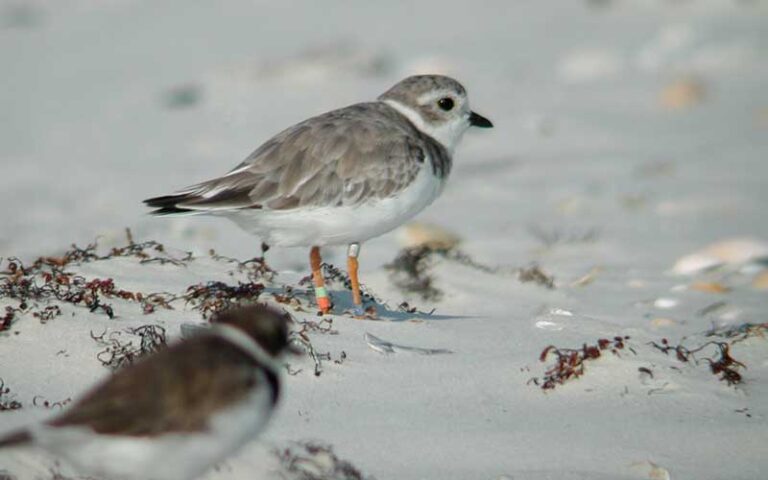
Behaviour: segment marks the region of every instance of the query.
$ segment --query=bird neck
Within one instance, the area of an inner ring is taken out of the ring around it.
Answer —
[[[389,106],[405,117],[421,132],[436,140],[439,143],[452,155],[468,126],[459,118],[454,122],[449,122],[439,125],[428,124],[417,111],[393,99],[386,99],[381,101]]]

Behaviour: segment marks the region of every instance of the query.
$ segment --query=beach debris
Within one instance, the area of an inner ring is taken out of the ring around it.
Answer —
[[[750,238],[731,238],[711,244],[693,253],[684,256],[677,260],[672,269],[672,273],[680,275],[694,275],[704,271],[723,266],[736,267],[749,263],[762,261],[768,259],[768,243],[761,240]]]
[[[712,314],[721,310],[727,306],[727,302],[723,301],[718,301],[705,306],[705,307],[698,311],[697,314],[698,316],[703,317]]]
[[[653,319],[652,319],[650,323],[652,327],[657,329],[660,328],[665,328],[673,326],[677,324],[678,322],[672,319],[667,318],[663,317],[658,317]]]
[[[653,306],[658,309],[670,309],[675,308],[679,303],[678,299],[666,297],[661,297],[654,300]]]
[[[652,370],[646,367],[640,367],[639,366],[638,371],[640,374],[641,378],[648,377],[652,379],[654,376]]]
[[[407,346],[396,344],[380,338],[368,333],[365,333],[364,338],[370,348],[378,352],[386,354],[401,353],[409,353],[423,355],[453,354],[452,350],[442,349],[436,349]]]
[[[659,343],[650,341],[650,345],[667,355],[673,351],[676,359],[681,362],[697,365],[701,362],[694,356],[700,352],[707,350],[715,350],[712,355],[702,360],[708,362],[712,374],[718,376],[719,381],[724,381],[730,386],[737,385],[743,383],[743,379],[738,369],[746,369],[746,365],[736,360],[731,356],[730,347],[731,345],[727,342],[715,341],[710,341],[692,349],[687,348],[681,344],[673,345],[664,337]]]
[[[401,228],[399,232],[399,239],[404,248],[409,248],[425,247],[434,250],[449,250],[457,247],[461,240],[459,236],[445,228],[434,224],[419,222],[410,222]]]
[[[547,306],[543,306],[537,314],[537,318],[541,318],[535,322],[535,327],[543,330],[554,331],[559,331],[565,328],[563,324],[558,321],[559,319],[553,317],[573,317],[575,312],[565,309],[556,307],[552,308],[548,308]]]
[[[282,292],[273,292],[272,297],[276,302],[291,308],[295,311],[300,312],[305,312],[303,301],[299,297],[301,292],[289,285],[283,285]],[[304,295],[305,301],[308,298]]]
[[[539,357],[540,362],[545,362],[553,354],[556,358],[555,364],[547,368],[543,377],[533,377],[527,382],[538,386],[543,390],[550,390],[572,379],[577,379],[585,373],[585,362],[600,358],[606,350],[619,357],[619,352],[626,348],[634,353],[633,349],[625,343],[631,338],[627,336],[616,336],[612,339],[601,338],[597,340],[595,344],[584,343],[580,349],[560,348],[553,345],[547,346],[541,353]]]
[[[199,103],[202,97],[202,89],[199,85],[191,84],[182,84],[170,88],[163,93],[162,97],[164,106],[168,109],[175,110],[191,108]]]
[[[99,335],[89,333],[92,339],[105,348],[97,354],[97,358],[105,367],[115,370],[134,363],[138,359],[145,355],[158,351],[167,345],[166,329],[158,325],[144,325],[134,328],[128,328],[121,331],[114,331],[108,334],[106,331]],[[122,341],[124,334],[133,335],[135,338]],[[134,342],[138,336],[138,343]]]
[[[62,400],[52,402],[41,395],[36,395],[32,401],[32,405],[36,407],[42,407],[47,409],[51,409],[56,408],[61,409],[72,402],[72,398],[68,397]]]
[[[244,261],[234,258],[218,254],[214,249],[209,249],[209,254],[212,259],[221,262],[235,265],[235,269],[229,272],[230,276],[234,276],[236,273],[245,274],[248,279],[252,281],[271,281],[278,273],[267,264],[264,255],[269,250],[269,246],[262,242],[261,247],[262,255]]]
[[[535,322],[535,327],[543,330],[554,331],[560,331],[565,327],[561,324],[547,320],[539,320]]]
[[[17,410],[22,408],[23,406],[20,402],[12,398],[10,388],[6,386],[4,380],[0,377],[0,412],[7,411]]]
[[[470,255],[457,248],[436,248],[426,245],[419,246],[401,249],[393,261],[385,265],[392,283],[404,294],[414,294],[426,301],[438,301],[442,296],[443,292],[434,285],[434,277],[429,272],[437,259],[449,261],[482,273],[496,275],[515,275],[521,270],[513,267],[487,265],[474,260]]]
[[[587,273],[570,283],[570,287],[583,287],[588,285],[592,283],[603,270],[603,268],[599,266],[595,266],[590,269]]]
[[[445,250],[437,250],[424,246],[419,247],[401,249],[392,262],[385,265],[391,281],[401,292],[418,296],[423,301],[437,301],[442,297],[443,291],[434,286],[434,278],[429,271],[433,263],[433,257],[440,252],[444,254]]]
[[[714,327],[706,333],[707,337],[717,336],[722,338],[729,339],[731,344],[733,344],[747,339],[753,337],[759,337],[765,339],[768,333],[768,322],[760,323],[745,322],[741,324],[717,327]]]
[[[186,303],[191,305],[202,314],[203,318],[207,319],[217,313],[228,309],[238,305],[248,304],[256,302],[259,296],[264,290],[264,284],[255,282],[239,282],[235,285],[229,285],[220,281],[210,281],[204,284],[199,284],[188,287],[186,292],[183,296]]]
[[[280,478],[287,480],[374,480],[374,478],[365,475],[349,462],[341,459],[335,454],[331,446],[313,441],[292,442],[287,446],[273,451],[280,464]]]
[[[672,480],[669,471],[663,467],[658,465],[652,461],[646,460],[647,461],[637,462],[630,465],[638,470],[642,470],[644,474],[648,480]]]
[[[519,269],[518,274],[518,280],[523,283],[527,283],[532,282],[538,285],[544,286],[548,289],[555,289],[554,277],[543,272],[538,265],[534,264],[528,267]]]
[[[718,282],[709,282],[701,281],[692,283],[689,287],[692,291],[693,290],[706,293],[714,293],[718,294],[727,293],[732,289]]]
[[[764,291],[768,290],[768,271],[762,271],[753,279],[752,283],[752,287],[758,290],[762,290]]]
[[[16,316],[16,313],[20,311],[20,308],[15,308],[11,306],[5,306],[4,312],[0,318],[0,332],[4,331],[9,330]]]
[[[135,243],[130,230],[126,229],[127,244],[121,247],[112,247],[107,254],[100,254],[97,250],[97,243],[93,242],[84,248],[74,245],[62,255],[40,257],[27,266],[19,258],[11,257],[5,260],[5,269],[0,272],[0,299],[15,301],[16,306],[6,305],[4,314],[0,319],[0,331],[8,329],[17,315],[30,313],[44,323],[62,314],[61,307],[50,302],[56,301],[86,307],[92,312],[101,311],[112,319],[116,315],[112,306],[103,299],[119,299],[140,303],[145,313],[152,313],[157,306],[165,306],[169,308],[167,298],[161,294],[143,294],[118,288],[111,278],[87,278],[70,272],[69,268],[91,262],[104,261],[120,257],[138,258],[140,264],[158,263],[185,266],[193,259],[190,251],[179,257],[169,254],[163,245],[154,241]]]
[[[333,323],[332,319],[324,318],[319,321],[306,320],[298,321],[294,320],[294,322],[299,328],[290,332],[289,337],[289,341],[293,344],[304,350],[312,360],[314,364],[314,375],[319,377],[323,373],[322,360],[331,361],[332,357],[330,352],[318,352],[311,341],[310,333],[333,335],[339,334],[333,327]],[[339,356],[338,360],[333,361],[337,364],[342,364],[347,357],[346,352],[342,351]],[[298,370],[290,373],[294,376],[302,370]]]
[[[690,108],[702,102],[706,96],[706,88],[704,84],[701,80],[690,77],[685,77],[674,80],[665,86],[661,91],[659,95],[659,103],[668,110],[681,110]]]

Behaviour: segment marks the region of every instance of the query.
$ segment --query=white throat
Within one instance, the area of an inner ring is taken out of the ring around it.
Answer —
[[[449,152],[452,155],[455,149],[469,125],[463,117],[457,117],[454,121],[438,126],[428,124],[417,111],[392,99],[387,99],[382,101],[393,108],[408,119],[421,132],[433,138],[443,145]]]

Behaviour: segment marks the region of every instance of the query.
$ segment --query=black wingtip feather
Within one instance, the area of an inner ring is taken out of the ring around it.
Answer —
[[[188,213],[192,213],[194,210],[178,207],[177,206],[178,202],[188,198],[184,195],[168,195],[164,196],[156,197],[144,200],[143,203],[150,207],[156,208],[149,213],[152,215],[167,215]]]

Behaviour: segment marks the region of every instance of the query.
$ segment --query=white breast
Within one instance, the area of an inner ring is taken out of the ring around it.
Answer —
[[[439,179],[433,174],[431,163],[426,157],[421,169],[410,185],[396,195],[390,198],[372,200],[361,205],[334,207],[318,207],[281,211],[240,211],[229,216],[242,228],[257,236],[270,245],[284,246],[343,245],[351,243],[359,243],[383,234],[406,222],[434,201],[442,191],[445,179]]]

